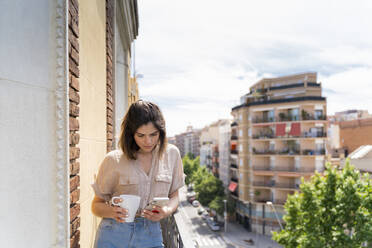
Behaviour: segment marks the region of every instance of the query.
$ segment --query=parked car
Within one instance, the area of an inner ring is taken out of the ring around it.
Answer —
[[[201,215],[204,211],[205,213],[205,209],[202,207],[200,207],[197,211],[198,215]]]
[[[199,207],[200,205],[199,201],[195,200],[192,202],[192,205],[195,207]]]
[[[220,231],[221,228],[220,227],[218,223],[213,220],[213,218],[209,218],[208,220],[207,218],[207,223],[209,227],[210,227],[212,231]]]
[[[187,188],[188,193],[189,192],[192,192],[193,190],[193,185],[189,185]]]
[[[201,216],[203,220],[207,220],[207,219],[209,216],[208,212],[203,212],[201,215]]]

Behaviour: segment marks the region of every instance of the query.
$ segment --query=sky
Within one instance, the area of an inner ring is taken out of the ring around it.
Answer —
[[[140,75],[138,79],[140,98],[157,103],[163,112],[166,121],[168,137],[185,131],[187,126],[191,125],[195,128],[201,128],[219,119],[231,117],[231,108],[240,104],[240,97],[249,92],[249,87],[264,77],[275,77],[306,72],[317,72],[318,82],[322,82],[323,96],[327,97],[327,106],[328,114],[349,109],[366,109],[372,114],[372,0],[314,0],[310,1],[300,0],[233,0],[229,1],[215,0],[138,0],[139,22],[139,34],[135,42],[135,72]]]

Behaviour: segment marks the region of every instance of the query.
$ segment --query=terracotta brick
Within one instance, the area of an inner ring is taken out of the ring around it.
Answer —
[[[79,85],[79,81],[78,78],[77,78],[73,75],[71,75],[70,80],[70,85],[73,89],[74,88],[78,93],[80,89]],[[75,50],[74,48],[73,50]]]
[[[73,132],[71,132],[70,135],[70,145],[77,145],[79,142],[80,137],[79,133]]]
[[[68,39],[70,44],[75,48],[78,53],[79,51],[79,43],[77,38],[73,33],[70,28],[69,30],[69,35]]]
[[[69,71],[77,77],[79,77],[79,70],[78,66],[74,60],[70,57],[69,58]]]
[[[69,127],[71,131],[78,131],[79,129],[79,123],[78,119],[73,117],[69,117]]]
[[[79,104],[80,100],[80,97],[77,91],[71,87],[69,89],[69,100],[77,104]]]
[[[75,218],[71,223],[70,226],[70,233],[72,237],[76,232],[77,232],[79,227],[80,227],[80,217]]]
[[[70,165],[70,175],[75,175],[79,173],[80,169],[80,163],[75,161],[73,162],[71,162]]]
[[[109,122],[107,126],[107,131],[109,132],[113,132],[113,128],[110,124],[109,126]]]
[[[80,243],[79,245],[80,237],[80,231],[78,230],[75,234],[71,236],[70,243],[70,248],[80,248]]]
[[[70,204],[74,204],[77,203],[78,199],[79,201],[80,195],[80,189],[77,189],[71,193],[70,196]]]
[[[78,66],[79,64],[79,55],[77,51],[73,48],[71,49],[71,53],[69,54],[70,56],[74,61],[74,63],[75,61]]]
[[[107,132],[107,140],[113,140],[113,133]]]
[[[70,147],[70,160],[76,159],[80,157],[80,148],[78,147]]]
[[[72,102],[70,102],[69,107],[70,107],[70,111],[69,112],[70,116],[74,117],[78,117],[79,115],[79,106],[76,104]]]
[[[75,175],[77,176],[72,176],[74,177],[70,178],[70,192],[72,192],[78,188],[80,184],[80,177],[79,175]]]

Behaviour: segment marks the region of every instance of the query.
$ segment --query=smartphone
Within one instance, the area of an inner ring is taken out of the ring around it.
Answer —
[[[155,213],[159,213],[158,211],[153,209],[153,206],[158,206],[162,207],[168,204],[169,200],[169,198],[167,197],[154,197],[152,201],[147,205],[145,209],[148,210],[149,210]]]

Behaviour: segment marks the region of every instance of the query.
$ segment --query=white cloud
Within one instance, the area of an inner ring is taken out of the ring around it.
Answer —
[[[186,1],[162,0],[140,0],[139,4],[140,30],[136,45],[136,63],[138,72],[145,75],[139,82],[139,89],[142,97],[159,103],[166,116],[170,135],[183,131],[189,122],[197,128],[221,118],[229,116],[231,108],[238,103],[240,96],[248,92],[250,86],[264,76],[276,76],[308,71],[316,71],[325,88],[334,90],[335,94],[327,94],[329,111],[339,111],[350,108],[364,108],[369,103],[367,94],[372,92],[366,87],[371,76],[369,68],[372,68],[372,33],[370,29],[372,6],[372,1],[362,0],[352,1],[344,0],[336,1],[274,0],[252,1],[243,0],[225,1],[220,0]],[[347,105],[341,98],[343,88],[349,93]],[[354,89],[365,88],[362,91]]]

